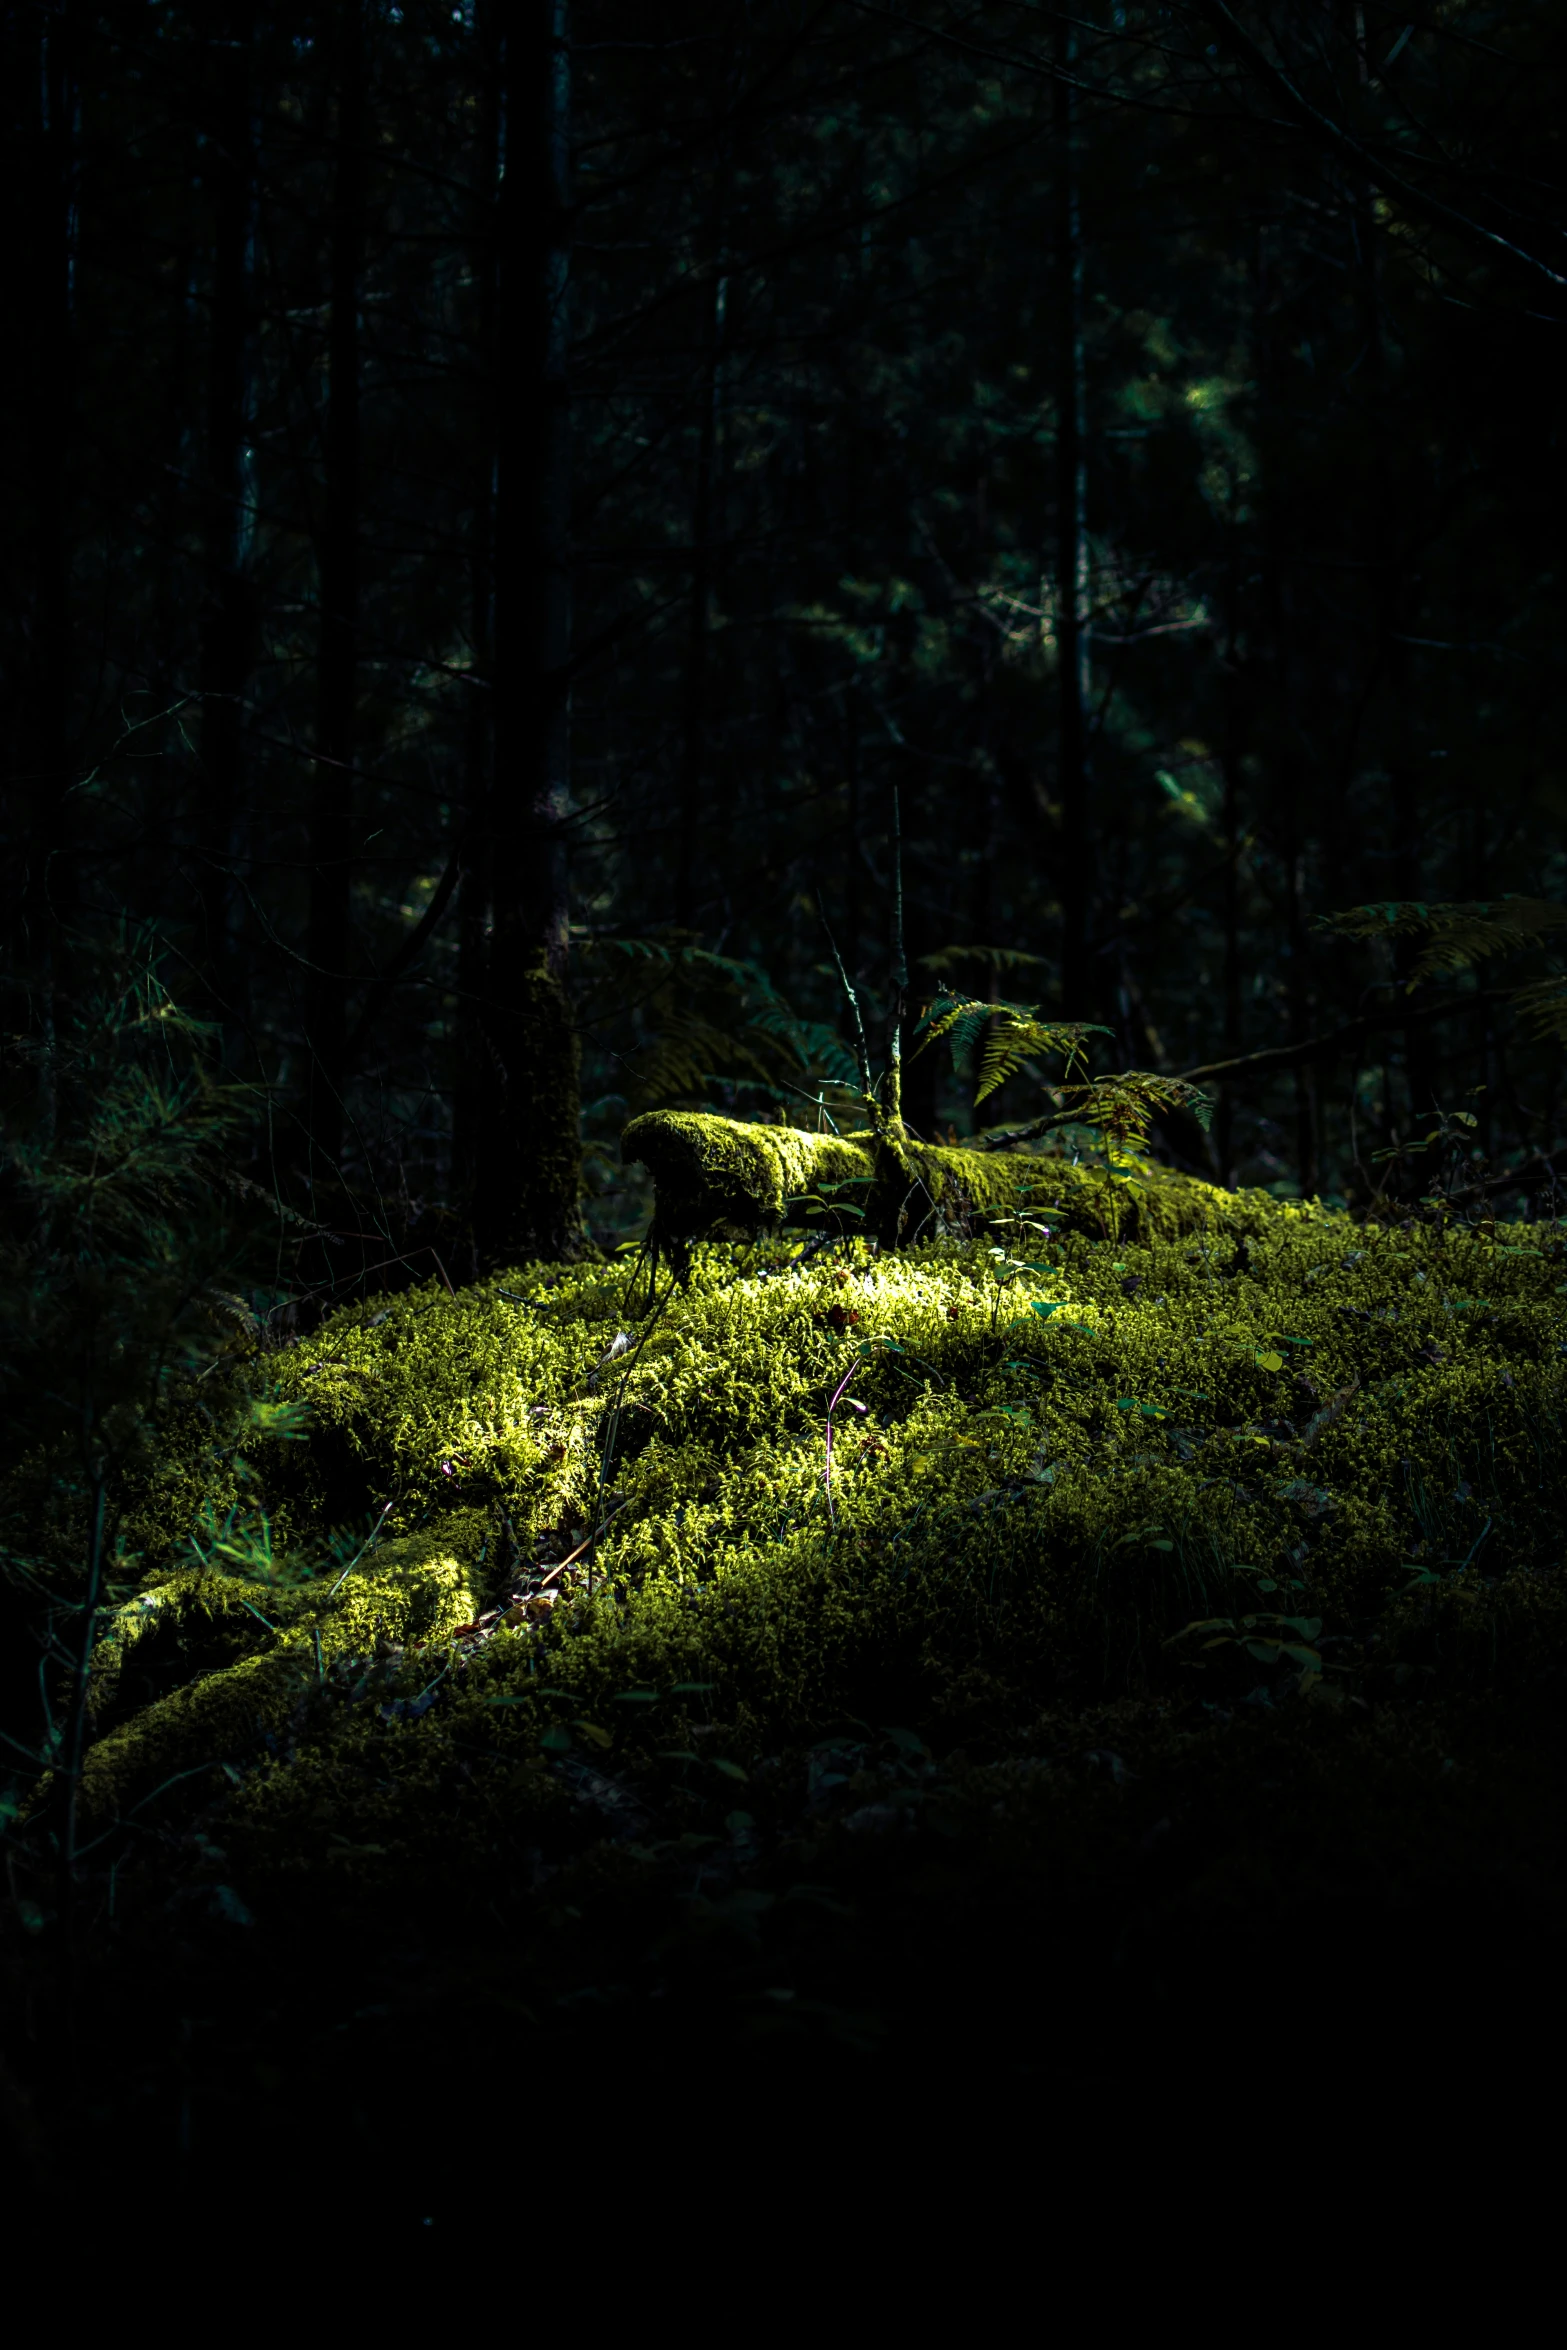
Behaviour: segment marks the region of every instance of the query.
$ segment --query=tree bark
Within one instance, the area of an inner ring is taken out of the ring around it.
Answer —
[[[1234,583],[1231,579],[1232,610],[1226,661],[1226,699],[1221,759],[1223,793],[1222,822],[1225,851],[1222,890],[1223,963],[1222,976],[1224,1057],[1230,1061],[1240,1056],[1242,1031],[1242,982],[1240,928],[1240,833],[1242,740],[1241,685],[1233,609]],[[1220,1089],[1215,1118],[1214,1148],[1221,1183],[1234,1184],[1234,1093],[1229,1086]]]
[[[61,6],[11,28],[7,62],[15,71],[14,153],[19,184],[21,296],[14,377],[23,379],[17,418],[27,458],[17,539],[27,574],[20,637],[15,731],[7,730],[25,849],[11,931],[13,949],[40,990],[44,1025],[52,1026],[52,1000],[61,924],[75,897],[69,829],[71,646],[70,595],[70,472],[74,390],[73,331],[76,99],[71,52],[73,14]]]
[[[476,408],[468,573],[468,625],[474,686],[469,695],[464,732],[464,781],[458,912],[456,1039],[453,1105],[453,1196],[471,1242],[473,1204],[484,1129],[484,1102],[493,1074],[485,1042],[485,996],[492,885],[491,768],[494,668],[493,594],[497,400],[496,339],[499,186],[502,124],[501,31],[496,17],[501,0],[481,0],[476,10],[477,144],[471,240],[475,301]]]
[[[204,502],[205,595],[200,666],[201,845],[205,967],[224,1025],[226,1057],[237,1057],[244,976],[236,936],[239,899],[235,872],[242,807],[242,713],[256,621],[256,598],[251,570],[252,512],[250,420],[255,157],[250,61],[254,11],[241,0],[224,18],[225,37],[213,43],[211,113],[205,177],[212,227]]]
[[[1060,889],[1062,908],[1062,1011],[1068,1019],[1092,1018],[1094,993],[1090,963],[1093,885],[1093,847],[1089,802],[1088,712],[1090,700],[1088,611],[1089,555],[1086,525],[1086,376],[1083,337],[1084,254],[1081,227],[1074,89],[1070,77],[1076,55],[1076,33],[1064,25],[1058,36],[1057,57],[1062,70],[1055,87],[1055,122],[1057,135],[1055,269],[1056,315],[1056,459],[1057,541],[1056,612],[1059,706]]]
[[[363,0],[340,0],[337,114],[331,226],[324,518],[318,548],[319,613],[316,737],[319,760],[312,769],[307,1006],[309,1063],[307,1129],[312,1160],[336,1173],[343,1145],[354,810],[353,778],[358,639],[361,442],[359,309],[364,247],[366,72]]]
[[[714,573],[714,540],[722,367],[728,280],[720,274],[714,281],[692,518],[693,560],[688,618],[688,642],[684,698],[682,756],[679,789],[675,905],[675,922],[681,930],[692,927],[695,909],[696,845],[705,778],[709,656]],[[722,249],[722,217],[717,240]]]
[[[498,206],[497,429],[492,930],[483,1002],[489,1056],[473,1211],[476,1252],[485,1264],[581,1254],[579,1042],[566,986],[569,934],[566,840],[570,793],[571,515],[571,413],[568,362],[570,33],[568,0],[511,0],[505,19],[506,158]]]

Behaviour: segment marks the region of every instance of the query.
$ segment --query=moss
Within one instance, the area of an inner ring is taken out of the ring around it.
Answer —
[[[95,1741],[87,1757],[82,1796],[89,1818],[124,1816],[165,1782],[185,1773],[203,1774],[285,1732],[300,1703],[334,1663],[396,1646],[437,1641],[475,1612],[472,1561],[484,1542],[483,1523],[468,1515],[433,1532],[390,1543],[336,1586],[274,1594],[214,1573],[181,1572],[114,1612],[96,1676],[95,1714],[107,1711],[127,1656],[149,1639],[198,1646],[221,1626],[249,1652],[199,1674]]]
[[[656,1228],[667,1240],[686,1241],[724,1234],[750,1236],[778,1228],[791,1208],[819,1206],[824,1228],[865,1229],[889,1246],[975,1233],[993,1213],[1036,1213],[1095,1238],[1173,1237],[1217,1226],[1248,1230],[1287,1212],[1260,1193],[1232,1194],[1145,1160],[1125,1160],[1112,1170],[1040,1154],[990,1152],[860,1136],[846,1139],[692,1113],[659,1112],[633,1120],[622,1138],[625,1158],[646,1165],[656,1184]],[[1313,1203],[1294,1212],[1319,1218],[1324,1212]]]
[[[874,1163],[870,1149],[838,1137],[690,1113],[653,1112],[632,1120],[622,1135],[623,1157],[646,1166],[656,1182],[658,1226],[673,1239],[700,1239],[722,1233],[751,1236],[781,1225],[792,1200],[833,1185],[870,1185]]]
[[[1230,1193],[1147,1160],[1126,1159],[1114,1168],[1085,1167],[1054,1156],[989,1152],[905,1142],[895,1149],[884,1144],[877,1150],[876,1227],[888,1244],[976,1231],[989,1213],[1027,1214],[1100,1239],[1171,1238],[1213,1228],[1253,1229],[1279,1211],[1263,1193]]]
[[[181,1770],[205,1802],[220,1762],[238,1770],[223,1832],[262,1866],[482,1872],[517,1839],[651,1816],[702,1823],[733,1772],[854,1717],[927,1721],[994,1687],[1069,1706],[1126,1696],[1341,1704],[1415,1688],[1522,1687],[1558,1676],[1567,1646],[1561,1572],[1567,1505],[1567,1372],[1554,1230],[1516,1226],[1495,1240],[1433,1225],[1380,1234],[1310,1205],[1204,1199],[1201,1187],[1153,1177],[1135,1190],[1137,1233],[1105,1239],[1086,1196],[1077,1223],[1061,1211],[1100,1177],[1023,1160],[1051,1188],[1002,1254],[960,1232],[989,1156],[922,1153],[949,1229],[892,1253],[853,1239],[829,1256],[786,1236],[698,1250],[685,1288],[653,1319],[614,1267],[531,1268],[450,1296],[438,1285],[346,1311],[270,1363],[275,1397],[311,1401],[310,1438],[257,1455],[266,1506],[323,1534],[341,1500],[385,1510],[385,1539],[326,1600],[311,1586],[274,1604],[250,1586],[168,1570],[111,1632],[105,1675],[152,1632],[186,1677],[93,1747],[88,1791],[102,1813],[125,1809]],[[653,1151],[732,1148],[730,1196],[776,1213],[810,1177],[833,1184],[858,1147],[709,1122],[646,1121]],[[538,1557],[556,1558],[603,1522],[591,1586],[582,1565],[557,1578],[555,1612],[454,1641],[456,1625],[505,1601]],[[837,1407],[831,1499],[825,1482],[827,1405],[848,1382]]]

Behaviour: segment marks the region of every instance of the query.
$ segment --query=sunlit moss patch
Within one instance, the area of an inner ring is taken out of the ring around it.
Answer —
[[[247,1506],[274,1531],[275,1585],[207,1563],[173,1514],[148,1551],[145,1588],[106,1627],[84,1796],[97,1819],[221,1799],[228,1831],[281,1868],[444,1869],[528,1831],[650,1834],[745,1786],[768,1753],[862,1716],[931,1722],[989,1675],[1036,1703],[1095,1703],[1121,1696],[1349,1707],[1394,1690],[1537,1680],[1558,1671],[1563,1648],[1564,1374],[1560,1244],[1551,1228],[1375,1230],[1310,1206],[1227,1200],[1205,1221],[1200,1187],[1151,1177],[1119,1229],[1081,1204],[1104,1172],[933,1151],[918,1161],[939,1198],[954,1166],[1008,1169],[985,1231],[886,1249],[842,1226],[697,1248],[682,1281],[600,1264],[527,1270],[452,1295],[436,1284],[348,1310],[268,1363],[268,1402],[304,1439],[252,1448]],[[756,1201],[780,1210],[810,1169],[776,1163]],[[176,1515],[200,1477],[196,1453],[160,1489]],[[357,1545],[322,1549],[335,1512],[369,1529]]]

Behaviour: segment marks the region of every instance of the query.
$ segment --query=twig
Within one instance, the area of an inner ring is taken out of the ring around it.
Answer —
[[[1560,1172],[1552,1156],[1542,1153],[1516,1170],[1479,1180],[1458,1191],[1445,1195],[1443,1205],[1452,1206],[1513,1188],[1530,1189],[1545,1185],[1558,1177]]]
[[[1491,1002],[1506,1000],[1514,991],[1497,988],[1441,999],[1435,1003],[1407,1008],[1392,1006],[1384,1013],[1373,1013],[1293,1045],[1281,1046],[1191,1068],[1179,1074],[1187,1081],[1219,1077],[1231,1080],[1252,1075],[1260,1076],[1316,1059],[1328,1059],[1372,1033],[1388,1029],[1406,1028],[1460,1015]]]
[[[889,1017],[887,1089],[886,1109],[893,1137],[902,1138],[901,1071],[903,1022],[905,1014],[908,977],[904,938],[901,808],[899,791],[895,784],[892,791],[892,852],[893,874],[892,1000]]]
[[[868,1047],[857,994],[850,980],[818,895],[818,913],[852,1016],[855,1033],[856,1055],[861,1078],[862,1095],[873,1116],[875,1112],[875,1097],[871,1074]]]
[[[371,1547],[393,1506],[393,1501],[389,1500],[384,1506],[380,1516],[365,1541],[347,1563],[327,1595],[328,1600],[334,1596],[347,1575]]]
[[[833,1433],[833,1413],[851,1381],[864,1366],[862,1360],[852,1365],[835,1391],[828,1405],[825,1428],[825,1450],[824,1485],[830,1526],[835,1530],[836,1525],[831,1486]]]
[[[541,1578],[538,1588],[543,1589],[567,1568],[576,1562],[595,1542],[612,1521],[627,1505],[623,1502],[614,1506],[595,1532],[590,1534],[576,1549]]]

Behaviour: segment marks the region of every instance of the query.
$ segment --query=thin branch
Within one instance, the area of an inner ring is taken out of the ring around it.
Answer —
[[[460,853],[454,853],[448,862],[429,903],[418,922],[399,947],[372,986],[345,1047],[345,1065],[352,1066],[372,1024],[379,1015],[399,979],[414,962],[441,919],[461,877]]]
[[[1558,287],[1567,287],[1567,278],[1509,239],[1428,194],[1388,168],[1337,123],[1317,109],[1241,25],[1225,0],[1194,0],[1198,11],[1278,98],[1298,124],[1353,161],[1386,194],[1397,197],[1426,222],[1487,243],[1511,255]]]
[[[1180,1074],[1188,1081],[1216,1078],[1232,1081],[1243,1077],[1263,1076],[1316,1060],[1329,1060],[1369,1035],[1392,1028],[1402,1029],[1460,1016],[1484,1005],[1508,1000],[1513,990],[1495,989],[1441,999],[1435,1003],[1407,1008],[1392,1006],[1295,1044],[1260,1051],[1188,1069]]]
[[[868,1104],[875,1104],[867,1040],[858,998],[827,920],[821,901],[818,896],[818,914],[853,1018],[857,1062],[860,1072],[862,1094]]]

